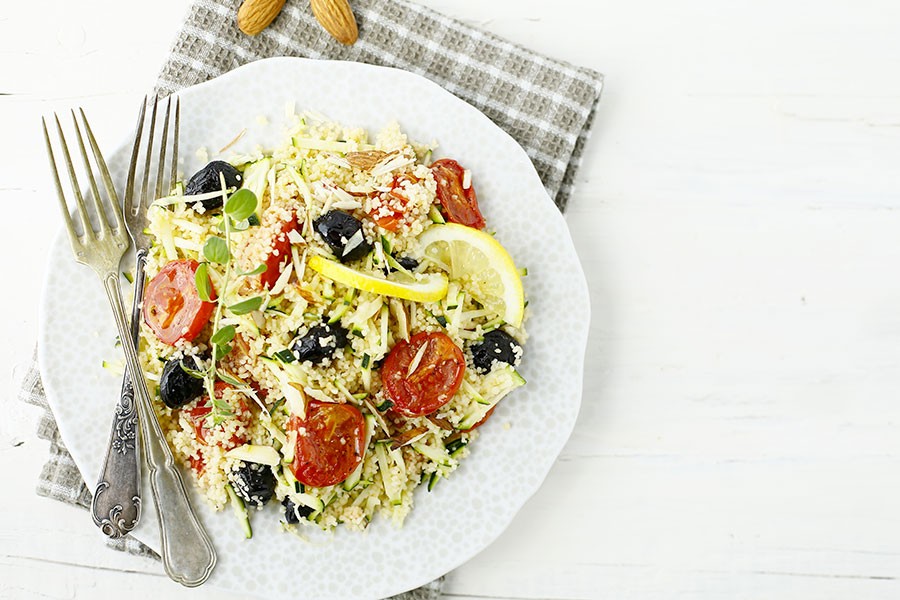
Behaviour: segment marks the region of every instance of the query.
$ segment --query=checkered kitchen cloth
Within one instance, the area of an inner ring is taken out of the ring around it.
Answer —
[[[349,48],[338,43],[319,26],[304,0],[289,0],[278,18],[256,38],[242,34],[234,24],[238,0],[197,0],[191,6],[157,82],[157,90],[164,95],[207,80],[254,60],[275,56],[292,56],[355,61],[404,69],[425,76],[479,109],[520,143],[533,162],[549,194],[562,211],[566,207],[601,92],[601,74],[544,57],[414,3],[397,0],[351,0],[359,27],[359,40]],[[45,397],[35,359],[20,384],[20,399],[45,409],[39,425],[39,436],[50,441],[51,455],[40,476],[38,494],[88,508],[91,495],[62,441]],[[440,596],[441,579],[397,597],[403,600],[434,600]],[[106,542],[115,548],[146,556],[157,555],[132,538]]]

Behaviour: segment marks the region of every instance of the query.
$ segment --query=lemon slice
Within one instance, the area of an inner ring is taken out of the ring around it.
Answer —
[[[312,256],[307,263],[310,268],[324,276],[337,282],[364,291],[386,296],[390,296],[420,302],[434,302],[440,300],[446,295],[448,287],[448,280],[443,274],[437,273],[421,275],[421,279],[403,282],[389,280],[358,271],[332,260],[326,259],[320,256]]]
[[[487,233],[458,224],[432,225],[419,239],[423,253],[438,266],[448,271],[450,279],[456,281],[487,309],[502,317],[504,321],[516,327],[520,326],[524,315],[524,293],[520,277],[513,260],[503,246]]]

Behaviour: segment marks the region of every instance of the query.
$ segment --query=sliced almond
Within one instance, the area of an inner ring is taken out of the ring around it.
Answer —
[[[429,421],[442,429],[447,430],[453,430],[454,428],[448,420],[429,415],[425,417],[429,420]]]
[[[352,166],[364,170],[369,170],[372,168],[387,156],[387,153],[379,150],[370,150],[372,151],[351,152],[345,155],[345,159]]]
[[[393,450],[412,442],[415,439],[427,433],[427,428],[423,426],[419,426],[403,432],[395,436],[391,446]]]

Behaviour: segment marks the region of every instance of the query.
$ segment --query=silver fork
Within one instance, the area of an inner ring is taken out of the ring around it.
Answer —
[[[43,120],[43,129],[52,172],[65,224],[77,262],[91,267],[101,279],[112,309],[126,359],[126,366],[136,393],[142,444],[160,525],[163,565],[170,578],[188,587],[200,585],[208,579],[216,562],[216,555],[210,540],[191,507],[181,478],[153,410],[151,400],[125,316],[118,276],[119,263],[129,245],[123,214],[107,167],[83,111],[79,109],[81,120],[106,192],[106,202],[101,196],[85,146],[79,123],[74,111],[72,115],[79,147],[90,185],[97,228],[93,226],[78,182],[59,119],[54,115],[62,155],[71,185],[82,230],[78,232],[69,211],[57,168],[46,120]],[[132,156],[128,189],[132,190],[137,151]],[[140,149],[140,128],[135,143],[135,150]],[[114,224],[109,221],[108,213],[114,214]],[[147,152],[152,150],[152,136]]]
[[[93,520],[108,537],[117,538],[130,532],[139,521],[141,508],[140,480],[140,439],[135,436],[138,419],[133,387],[127,370],[123,377],[119,401],[116,408],[105,461],[93,496],[91,508]],[[150,143],[146,149],[144,175],[140,194],[134,194],[134,182],[147,101],[145,96],[135,131],[135,139],[125,192],[124,217],[136,249],[134,292],[131,315],[130,339],[136,347],[139,342],[141,308],[144,292],[145,275],[144,270],[150,246],[149,236],[145,233],[147,205],[163,193],[170,110],[167,110],[162,131],[154,198],[150,198],[149,179],[156,117],[157,101],[153,101],[149,135]],[[180,120],[180,107],[176,99],[169,188],[177,179],[178,139]]]

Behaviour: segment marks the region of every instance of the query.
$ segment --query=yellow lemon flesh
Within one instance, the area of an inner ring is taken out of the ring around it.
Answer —
[[[462,288],[480,303],[484,308],[493,312],[515,327],[520,326],[524,315],[524,293],[518,270],[508,252],[490,234],[462,225],[448,224],[430,226],[419,239],[425,257],[447,272],[451,280],[459,282]]]
[[[393,281],[358,271],[335,261],[318,256],[312,256],[307,263],[310,268],[324,276],[337,282],[367,292],[420,302],[435,302],[441,299],[446,295],[448,287],[448,279],[442,274],[438,273],[418,275],[418,279],[405,282]]]

